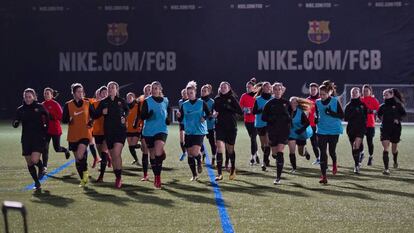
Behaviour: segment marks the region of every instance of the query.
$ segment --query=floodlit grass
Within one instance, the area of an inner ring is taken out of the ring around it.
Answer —
[[[373,167],[367,168],[365,162],[360,175],[353,175],[352,170],[353,162],[347,136],[341,136],[337,151],[338,155],[339,171],[336,176],[328,175],[329,184],[324,186],[318,183],[320,174],[319,167],[311,164],[314,158],[309,161],[299,156],[297,174],[289,174],[290,166],[287,150],[285,156],[285,172],[280,186],[273,186],[274,166],[263,173],[258,165],[252,167],[248,165],[250,154],[249,139],[243,125],[240,123],[236,147],[237,159],[237,179],[229,182],[227,172],[225,178],[219,185],[230,217],[236,232],[412,232],[414,225],[414,156],[414,127],[404,126],[399,160],[400,168],[391,170],[391,177],[382,175],[382,156],[379,139],[379,129],[375,141],[375,159]],[[13,129],[9,124],[1,123],[0,131],[0,201],[11,200],[23,202],[28,210],[29,232],[222,232],[221,225],[212,188],[205,168],[198,182],[189,182],[191,174],[186,161],[179,162],[178,127],[171,126],[166,148],[167,158],[164,165],[162,190],[154,190],[151,182],[139,182],[142,176],[141,167],[131,166],[132,159],[126,147],[123,153],[124,166],[123,175],[124,186],[120,191],[113,188],[114,176],[111,169],[107,171],[104,184],[93,184],[94,179],[99,175],[97,169],[90,169],[91,183],[85,190],[78,187],[79,182],[74,164],[47,180],[43,185],[42,194],[35,194],[31,191],[23,191],[24,187],[32,182],[21,153],[20,138],[20,129]],[[55,153],[51,147],[48,171],[51,171],[65,163],[64,155]],[[22,230],[20,217],[17,212],[9,212],[10,228],[17,232]],[[4,222],[0,221],[0,228],[4,229]],[[64,134],[62,144],[67,145]]]

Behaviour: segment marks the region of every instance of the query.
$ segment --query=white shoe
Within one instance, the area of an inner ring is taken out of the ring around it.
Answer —
[[[275,179],[273,183],[274,185],[278,185],[281,184],[281,180],[279,179]]]

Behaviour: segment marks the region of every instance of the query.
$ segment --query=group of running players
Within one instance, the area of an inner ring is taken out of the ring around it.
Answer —
[[[383,148],[384,175],[389,175],[389,149],[393,155],[394,168],[398,167],[398,143],[400,142],[402,118],[406,115],[403,98],[397,89],[387,89],[383,91],[384,103],[380,105],[369,85],[351,88],[351,100],[342,107],[334,82],[327,80],[321,84],[311,83],[309,87],[310,95],[306,98],[294,97],[284,98],[286,89],[281,82],[271,83],[267,81],[258,82],[253,77],[246,85],[246,91],[239,101],[229,82],[221,82],[216,96],[212,98],[213,90],[210,84],[202,85],[200,98],[197,94],[197,83],[191,80],[182,91],[176,116],[180,126],[180,146],[182,150],[181,161],[187,158],[191,173],[191,181],[198,180],[198,175],[202,172],[207,148],[202,144],[206,135],[211,148],[211,165],[217,168],[216,182],[223,179],[222,166],[229,172],[229,180],[236,179],[236,155],[235,148],[238,118],[243,115],[246,129],[250,138],[250,165],[260,164],[264,172],[270,165],[270,154],[276,162],[276,178],[273,184],[280,184],[284,163],[284,151],[287,144],[292,169],[290,173],[295,173],[297,168],[296,157],[296,146],[299,154],[309,160],[311,156],[306,147],[306,140],[310,140],[315,159],[313,164],[320,165],[321,174],[320,183],[327,184],[328,153],[332,160],[332,175],[336,174],[338,170],[336,147],[339,137],[343,132],[342,120],[347,122],[346,130],[352,150],[354,162],[354,173],[359,174],[364,155],[363,139],[366,135],[369,155],[367,166],[373,165],[375,125],[377,118],[381,121],[381,140]],[[23,103],[17,110],[13,125],[16,129],[22,123],[22,153],[26,160],[28,169],[35,183],[35,189],[40,190],[41,186],[40,181],[47,172],[49,142],[53,141],[54,150],[65,154],[67,160],[70,156],[69,150],[73,152],[81,187],[85,187],[89,181],[87,158],[88,148],[94,158],[92,168],[100,162],[100,174],[95,182],[103,182],[106,167],[112,167],[115,175],[115,187],[119,189],[122,185],[122,151],[126,140],[133,159],[133,164],[142,165],[143,175],[142,181],[149,181],[148,170],[150,164],[154,177],[154,187],[160,190],[162,168],[166,155],[164,147],[167,139],[171,111],[168,98],[164,96],[161,82],[155,81],[144,86],[142,95],[138,96],[131,92],[124,99],[119,96],[119,85],[112,81],[96,90],[94,98],[86,98],[83,86],[79,83],[72,84],[71,89],[73,98],[65,103],[63,110],[55,99],[59,93],[49,87],[44,89],[44,103],[38,102],[35,90],[28,87],[23,93]],[[60,145],[61,123],[68,124],[67,140],[69,145],[68,149]],[[258,134],[263,155],[260,159],[258,152],[257,136]],[[140,163],[135,149],[142,149],[142,158]]]

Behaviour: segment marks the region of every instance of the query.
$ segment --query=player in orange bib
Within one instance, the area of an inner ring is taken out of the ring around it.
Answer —
[[[88,100],[84,99],[84,91],[83,86],[79,83],[74,83],[71,87],[73,99],[67,102],[66,103],[63,110],[63,115],[62,122],[69,124],[67,136],[67,139],[69,143],[69,149],[74,153],[76,160],[76,167],[80,177],[81,178],[80,187],[84,187],[88,182],[89,174],[88,176],[87,159],[87,147],[92,139],[92,130],[91,130],[93,122],[92,117],[94,110],[92,105]]]
[[[128,116],[126,120],[127,134],[127,140],[129,148],[129,150],[134,160],[132,164],[140,165],[137,155],[136,150],[140,148],[140,146],[138,143],[141,135],[140,134],[140,129],[136,126],[134,125],[139,112],[139,103],[137,102],[135,94],[131,92],[130,92],[126,95],[126,99],[128,106],[130,114]]]
[[[97,147],[98,152],[101,158],[100,167],[100,174],[96,182],[99,183],[103,182],[103,178],[105,173],[106,167],[108,164],[108,167],[112,167],[111,163],[112,163],[108,148],[106,144],[104,132],[104,117],[102,116],[94,120],[94,122],[92,134],[95,140]],[[93,104],[95,109],[97,108],[101,100],[107,97],[108,95],[107,87],[106,86],[102,86],[97,90],[95,94],[96,96],[96,100]]]

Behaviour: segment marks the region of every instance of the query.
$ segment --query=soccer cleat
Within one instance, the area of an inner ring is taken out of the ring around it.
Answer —
[[[65,154],[65,158],[68,159],[70,158],[70,154],[69,150],[67,150],[63,153]]]
[[[79,186],[80,187],[82,188],[86,186],[86,185],[83,179],[81,179]]]
[[[281,179],[280,178],[276,178],[273,183],[274,185],[278,185],[281,184]]]
[[[389,169],[385,169],[383,172],[384,175],[390,175],[390,170]]]
[[[372,166],[373,164],[373,156],[369,156],[367,164],[367,166]]]
[[[327,184],[328,182],[327,177],[325,176],[321,176],[320,181],[319,179],[319,183],[323,184]]]
[[[122,187],[122,182],[121,178],[116,178],[115,183],[115,188],[117,189],[121,189]]]
[[[360,174],[360,167],[359,166],[355,166],[354,169],[354,173],[356,174]]]
[[[197,181],[198,180],[198,176],[194,176],[189,180],[192,181]]]
[[[97,164],[97,163],[101,162],[101,161],[100,157],[99,160],[97,156],[96,159],[95,157],[92,165],[92,168],[95,168]]]
[[[290,172],[291,174],[295,174],[296,173],[296,169],[292,169]]]
[[[398,168],[398,163],[396,162],[394,162],[393,165],[394,168]]]
[[[236,176],[236,170],[233,170],[229,176],[229,180],[235,180]]]
[[[136,160],[135,160],[130,164],[133,165],[138,165],[138,161]]]
[[[320,163],[320,159],[319,158],[315,160],[312,164],[313,165],[319,165]]]
[[[333,163],[332,174],[335,175],[337,174],[337,164],[335,163]]]
[[[183,153],[179,158],[179,161],[183,161],[187,155],[187,152]]]
[[[250,164],[249,162],[250,166],[253,166],[255,162],[254,155],[251,155]]]
[[[35,181],[35,187],[34,185],[33,190],[37,191],[40,190],[41,190],[41,184],[38,180],[36,183]]]
[[[223,176],[222,175],[218,175],[215,177],[215,181],[218,181],[223,180]]]
[[[266,165],[264,164],[262,164],[261,169],[262,167],[262,171],[266,171]]]

